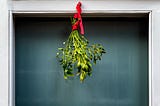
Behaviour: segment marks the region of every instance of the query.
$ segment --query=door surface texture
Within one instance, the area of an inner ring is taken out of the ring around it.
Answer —
[[[75,77],[68,80],[63,80],[63,70],[61,66],[60,66],[56,57],[56,53],[58,52],[58,48],[63,46],[63,42],[67,39],[71,31],[71,27],[70,18],[63,18],[61,17],[57,18],[27,17],[16,17],[15,20],[15,106],[148,106],[148,91],[149,93],[148,84],[148,17],[139,18],[109,17],[111,18],[99,17],[96,18],[92,17],[84,17],[83,20],[85,31],[85,36],[90,42],[90,44],[99,43],[103,45],[106,50],[106,54],[102,55],[102,60],[97,62],[97,64],[93,66],[93,74],[91,77],[87,77],[83,83],[80,83],[79,78]]]

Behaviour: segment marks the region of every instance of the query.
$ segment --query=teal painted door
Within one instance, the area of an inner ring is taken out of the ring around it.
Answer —
[[[71,29],[70,20],[69,18],[16,18],[15,21],[15,88],[15,98],[16,106],[148,106],[148,18],[84,18],[85,35],[92,45],[92,43],[101,43],[104,47],[106,49],[107,53],[103,55],[102,61],[99,61],[96,66],[93,66],[93,73],[92,77],[87,78],[84,83],[80,83],[79,79],[75,78],[68,80],[63,80],[63,73],[62,69],[57,61],[56,56],[57,48],[63,46],[62,42],[63,43],[67,38],[70,33]]]

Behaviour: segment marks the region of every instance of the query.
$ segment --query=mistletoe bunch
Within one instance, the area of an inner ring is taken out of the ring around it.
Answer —
[[[72,31],[70,35],[69,36],[68,40],[65,42],[64,43],[65,47],[63,48],[59,48],[58,47],[59,51],[57,54],[58,60],[59,58],[60,65],[62,65],[64,73],[64,79],[68,79],[68,77],[73,76],[74,76],[74,69],[78,70],[77,71],[77,75],[80,77],[80,81],[83,81],[86,77],[87,75],[90,76],[92,75],[92,63],[96,64],[96,61],[101,59],[102,54],[106,52],[105,51],[102,45],[98,44],[91,45],[90,46],[88,41],[83,35],[79,34],[79,33],[77,28],[80,22],[82,22],[81,17],[77,15],[79,15],[80,14],[76,14],[72,19],[71,17],[72,27]],[[76,6],[81,6],[81,4],[80,4]]]

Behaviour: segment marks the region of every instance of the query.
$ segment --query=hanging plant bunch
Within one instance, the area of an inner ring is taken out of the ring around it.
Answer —
[[[58,60],[59,58],[60,65],[62,65],[64,73],[64,79],[68,79],[68,77],[74,76],[74,69],[78,70],[77,71],[77,74],[80,78],[81,83],[85,79],[87,75],[90,76],[92,75],[92,63],[96,64],[96,61],[101,59],[102,54],[106,52],[105,51],[102,45],[99,44],[89,45],[89,41],[84,37],[84,32],[81,15],[81,3],[79,2],[76,7],[77,12],[71,20],[72,26],[72,32],[71,32],[67,41],[62,44],[64,44],[64,48],[59,48],[58,47],[59,51],[57,54]],[[79,33],[78,28],[79,27],[80,27],[81,33]]]

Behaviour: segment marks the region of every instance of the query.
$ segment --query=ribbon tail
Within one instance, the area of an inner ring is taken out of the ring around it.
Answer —
[[[80,26],[81,34],[84,35],[84,29],[83,24],[81,19],[79,25],[80,23]]]

